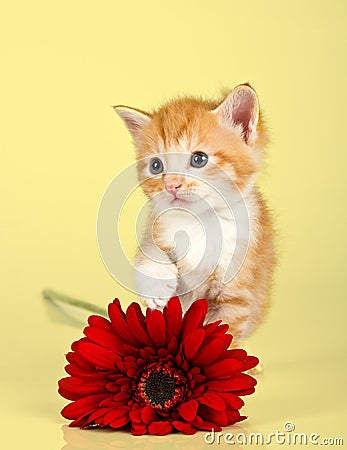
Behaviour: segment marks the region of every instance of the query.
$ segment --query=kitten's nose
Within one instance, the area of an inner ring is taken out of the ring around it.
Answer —
[[[177,191],[182,187],[182,183],[176,180],[177,181],[173,181],[165,183],[165,188],[167,191],[168,192],[175,197],[176,197]]]

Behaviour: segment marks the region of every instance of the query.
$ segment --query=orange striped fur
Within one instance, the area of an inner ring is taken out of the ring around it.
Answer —
[[[143,160],[160,154],[165,156],[173,152],[188,154],[198,151],[204,151],[213,165],[193,170],[207,180],[212,180],[218,176],[219,167],[226,171],[241,192],[250,214],[250,230],[251,238],[244,262],[234,278],[225,285],[222,281],[222,267],[218,266],[211,272],[206,271],[204,282],[182,296],[181,300],[186,307],[197,298],[209,299],[208,321],[221,320],[230,325],[230,331],[234,336],[234,346],[238,344],[253,332],[263,319],[268,304],[271,279],[275,263],[272,218],[264,200],[255,185],[255,177],[260,168],[265,147],[268,141],[267,131],[259,111],[258,100],[254,90],[247,84],[238,86],[219,101],[207,101],[202,99],[186,97],[170,101],[154,112],[148,113],[137,109],[121,106],[115,108],[124,121],[133,137],[137,153],[139,178],[145,193],[151,201],[156,193],[165,192],[165,186],[179,186],[179,192],[184,194],[196,191],[200,195],[206,191],[201,181],[189,176],[189,171],[183,174],[167,173],[166,169],[160,175],[148,176],[148,160]],[[182,220],[179,211],[171,211],[170,220],[159,217],[154,224],[148,224],[148,233],[152,233],[154,242],[167,258],[167,264],[162,267],[150,262],[143,252],[139,251],[135,261],[136,266],[146,270],[158,279],[158,286],[152,287],[165,292],[165,278],[177,277],[177,286],[167,288],[167,296],[175,294],[181,276],[190,270],[194,274],[195,254],[177,261],[172,254],[174,243],[167,230],[175,224],[179,230]],[[145,303],[154,308],[164,306],[166,300],[152,293],[149,297],[143,296]],[[223,225],[226,231],[226,243],[229,235],[227,219]],[[198,240],[194,245],[194,252],[200,244]],[[168,202],[172,197],[166,191]],[[215,210],[219,214],[219,205]]]

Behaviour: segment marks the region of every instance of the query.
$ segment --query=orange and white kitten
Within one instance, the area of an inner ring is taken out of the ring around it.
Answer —
[[[255,178],[260,166],[267,137],[264,125],[260,116],[258,99],[254,89],[247,84],[236,86],[221,102],[208,101],[187,97],[170,101],[152,114],[125,106],[116,106],[115,110],[124,121],[133,138],[137,153],[139,180],[152,208],[152,214],[148,220],[147,229],[135,260],[136,283],[138,292],[145,303],[152,309],[162,308],[171,296],[178,294],[185,310],[197,298],[206,298],[209,302],[207,321],[221,320],[229,325],[236,345],[249,336],[261,321],[266,308],[275,258],[273,239],[273,227],[270,214],[263,199],[255,186]]]

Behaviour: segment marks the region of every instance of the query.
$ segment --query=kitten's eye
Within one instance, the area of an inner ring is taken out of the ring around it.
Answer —
[[[149,167],[152,174],[160,174],[162,171],[163,173],[163,165],[162,161],[158,158],[154,158],[150,161],[150,165]]]
[[[190,163],[192,167],[199,168],[203,167],[207,164],[208,160],[208,155],[203,152],[197,152],[192,154]]]

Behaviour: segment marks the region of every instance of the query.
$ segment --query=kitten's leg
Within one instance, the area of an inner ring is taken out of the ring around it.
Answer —
[[[252,317],[252,313],[249,306],[249,300],[241,297],[232,297],[218,302],[212,301],[209,302],[209,307],[206,319],[207,323],[213,322],[219,320],[229,325],[229,331],[233,336],[233,340],[231,346],[231,348],[239,347],[242,342],[254,329],[257,323]],[[262,374],[264,370],[263,362],[259,362],[257,366],[246,372],[253,376],[258,376]]]
[[[235,296],[223,299],[213,300],[209,302],[209,307],[206,319],[207,323],[213,322],[217,320],[222,320],[222,322],[229,325],[229,331],[233,336],[232,346],[235,347],[239,345],[245,339],[249,336],[256,326],[258,321],[255,312],[250,306],[251,303],[249,299],[241,296]]]
[[[136,290],[144,304],[153,309],[163,308],[167,303],[170,298],[176,294],[178,273],[176,265],[171,262],[166,252],[160,252],[160,256],[156,248],[157,257],[152,259],[146,255],[153,254],[150,251],[145,254],[140,250],[135,259],[135,278]]]

